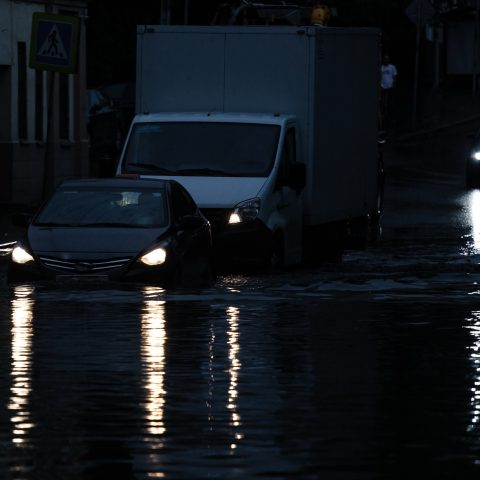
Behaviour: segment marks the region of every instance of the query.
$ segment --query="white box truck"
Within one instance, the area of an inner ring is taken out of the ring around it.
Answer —
[[[332,251],[341,252],[347,224],[378,214],[381,192],[377,138],[379,67],[379,33],[376,29],[348,28],[245,26],[237,27],[143,26],[138,28],[136,95],[136,114],[117,165],[117,174],[138,174],[144,177],[173,178],[186,187],[211,223],[217,255],[222,259],[294,265],[306,258],[321,258]]]

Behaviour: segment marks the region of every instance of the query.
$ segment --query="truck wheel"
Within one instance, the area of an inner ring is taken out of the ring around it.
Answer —
[[[315,227],[311,227],[305,230],[304,235],[304,264],[311,266],[316,266],[328,262],[338,262],[342,260],[343,254],[345,247],[347,231],[347,222],[341,221]]]
[[[270,253],[269,266],[270,270],[275,272],[283,269],[284,265],[284,244],[282,235],[277,233],[273,236]]]
[[[369,218],[366,214],[366,216],[360,217],[353,219],[349,222],[349,230],[348,235],[346,241],[346,248],[356,250],[365,250],[368,244],[369,236]]]
[[[379,165],[379,170],[377,190],[376,209],[369,215],[370,219],[369,226],[369,232],[371,242],[376,242],[380,238],[381,234],[381,218],[383,210],[384,199],[385,177],[385,173],[383,165],[383,160],[380,160]]]

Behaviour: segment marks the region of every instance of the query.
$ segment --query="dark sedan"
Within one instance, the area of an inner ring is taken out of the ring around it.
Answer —
[[[7,274],[9,283],[34,280],[101,280],[150,282],[168,287],[178,285],[207,286],[213,281],[211,227],[185,188],[173,180],[146,180],[138,178],[111,178],[107,179],[90,179],[66,181],[56,191],[29,223],[25,240],[17,243],[10,255]]]

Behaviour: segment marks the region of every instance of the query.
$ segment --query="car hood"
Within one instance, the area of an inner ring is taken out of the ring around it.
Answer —
[[[68,258],[72,255],[80,254],[92,257],[96,255],[130,255],[139,253],[155,241],[165,232],[167,228],[95,228],[63,227],[42,227],[30,226],[28,233],[28,239],[31,249],[37,254],[54,254]]]
[[[221,177],[211,176],[207,177],[197,176],[172,176],[170,177],[161,177],[175,180],[186,188],[200,208],[230,208],[241,202],[258,196],[261,189],[268,178],[226,177]],[[141,175],[146,178],[150,176]]]

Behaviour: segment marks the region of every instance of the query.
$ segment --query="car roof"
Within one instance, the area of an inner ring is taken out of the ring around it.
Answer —
[[[60,188],[65,187],[84,187],[107,188],[148,188],[165,189],[170,184],[177,183],[176,181],[167,179],[150,179],[136,178],[114,177],[112,178],[98,178],[78,179],[66,180],[61,183]]]

